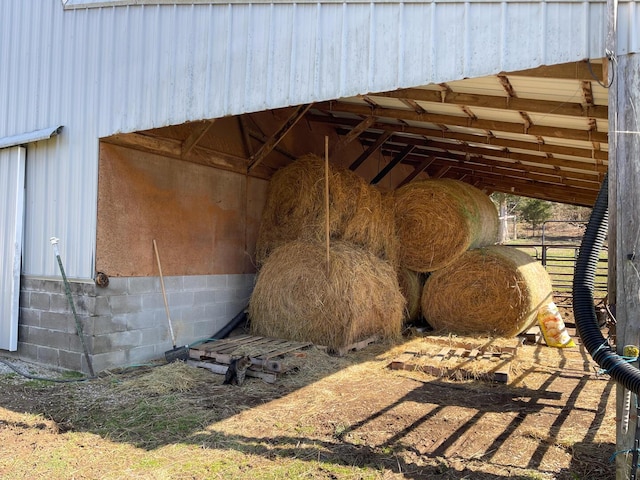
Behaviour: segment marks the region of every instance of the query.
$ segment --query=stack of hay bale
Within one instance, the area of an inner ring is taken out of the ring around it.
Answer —
[[[271,179],[256,246],[256,259],[260,268],[249,306],[252,334],[312,342],[337,350],[375,334],[387,339],[400,338],[405,301],[400,289],[396,273],[398,247],[391,200],[351,171],[330,165],[329,174],[329,216],[330,250],[328,262],[326,250],[325,163],[317,156],[305,156],[278,171]]]
[[[431,179],[411,183],[395,191],[395,215],[399,244],[400,267],[410,271],[429,273],[420,297],[420,307],[426,320],[435,330],[464,334],[488,334],[508,337],[517,335],[535,322],[538,308],[551,301],[551,282],[545,269],[528,255],[514,248],[494,245],[498,237],[498,212],[489,197],[474,187],[463,182],[446,179]]]
[[[398,339],[404,320],[416,320],[421,313],[436,331],[466,334],[517,335],[534,322],[537,309],[551,300],[551,283],[545,269],[528,255],[513,248],[495,245],[498,235],[498,213],[490,198],[478,189],[461,181],[446,179],[431,179],[411,182],[387,196],[352,172],[332,165],[329,170],[329,217],[330,253],[327,261],[326,234],[325,162],[317,156],[305,156],[277,172],[271,179],[256,246],[256,259],[260,268],[249,306],[252,334],[312,342],[338,350],[375,334],[385,339]]]

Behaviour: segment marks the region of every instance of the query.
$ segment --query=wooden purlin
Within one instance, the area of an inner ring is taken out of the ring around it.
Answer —
[[[410,110],[404,110],[397,108],[372,107],[344,102],[334,102],[315,105],[315,108],[328,113],[336,112],[349,113],[356,115],[372,115],[383,118],[390,118],[418,122],[424,122],[473,128],[489,131],[501,131],[513,133],[537,135],[555,138],[562,138],[585,141],[595,141],[605,143],[609,140],[606,132],[593,132],[586,130],[562,127],[552,127],[540,125],[533,125],[525,133],[525,127],[523,123],[484,119],[475,120],[460,116],[431,113],[420,114]]]
[[[330,157],[333,157],[354,140],[362,133],[370,127],[376,120],[376,118],[372,116],[368,116],[354,127],[336,143],[333,147],[330,152]]]

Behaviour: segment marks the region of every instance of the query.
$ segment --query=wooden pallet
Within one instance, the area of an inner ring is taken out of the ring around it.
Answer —
[[[246,375],[260,378],[269,383],[275,383],[278,375],[291,369],[286,362],[285,355],[292,352],[310,347],[312,342],[296,342],[272,338],[247,335],[242,335],[226,339],[207,342],[194,347],[189,350],[190,365],[206,368],[216,373],[225,374],[232,359],[246,354],[251,358],[252,364]]]
[[[389,365],[391,369],[400,370],[421,371],[434,376],[461,379],[478,379],[492,381],[500,383],[508,383],[511,369],[511,363],[517,352],[505,351],[488,352],[475,348],[470,349],[445,347],[436,352],[405,352],[393,360]]]

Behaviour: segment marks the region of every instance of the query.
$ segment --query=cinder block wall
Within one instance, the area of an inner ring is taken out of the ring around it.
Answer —
[[[172,345],[159,277],[111,278],[107,288],[98,287],[92,282],[71,281],[70,286],[77,314],[83,328],[85,341],[91,357],[94,370],[98,372],[110,368],[139,364],[164,357],[164,352],[171,349]],[[89,372],[80,340],[76,332],[75,320],[67,299],[62,280],[36,278],[23,276],[21,284],[19,332],[17,357],[64,369]],[[209,337],[218,331],[247,306],[255,280],[255,274],[231,274],[226,275],[171,276],[164,278],[170,312],[177,345],[185,345]]]

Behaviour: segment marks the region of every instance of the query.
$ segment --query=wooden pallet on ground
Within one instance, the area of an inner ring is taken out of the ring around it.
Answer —
[[[285,355],[311,346],[312,342],[296,342],[280,339],[248,335],[242,335],[234,337],[206,342],[189,349],[189,363],[194,366],[208,369],[216,373],[225,374],[232,359],[246,355],[250,357],[252,364],[246,374],[251,377],[257,377],[269,383],[274,383],[278,375],[291,370],[292,366],[287,364]]]
[[[478,379],[508,384],[511,371],[511,362],[515,358],[517,350],[484,351],[478,348],[450,347],[443,347],[437,351],[427,352],[405,352],[393,360],[389,365],[390,369],[399,370],[421,371],[433,376],[454,378],[459,380],[468,379]]]

